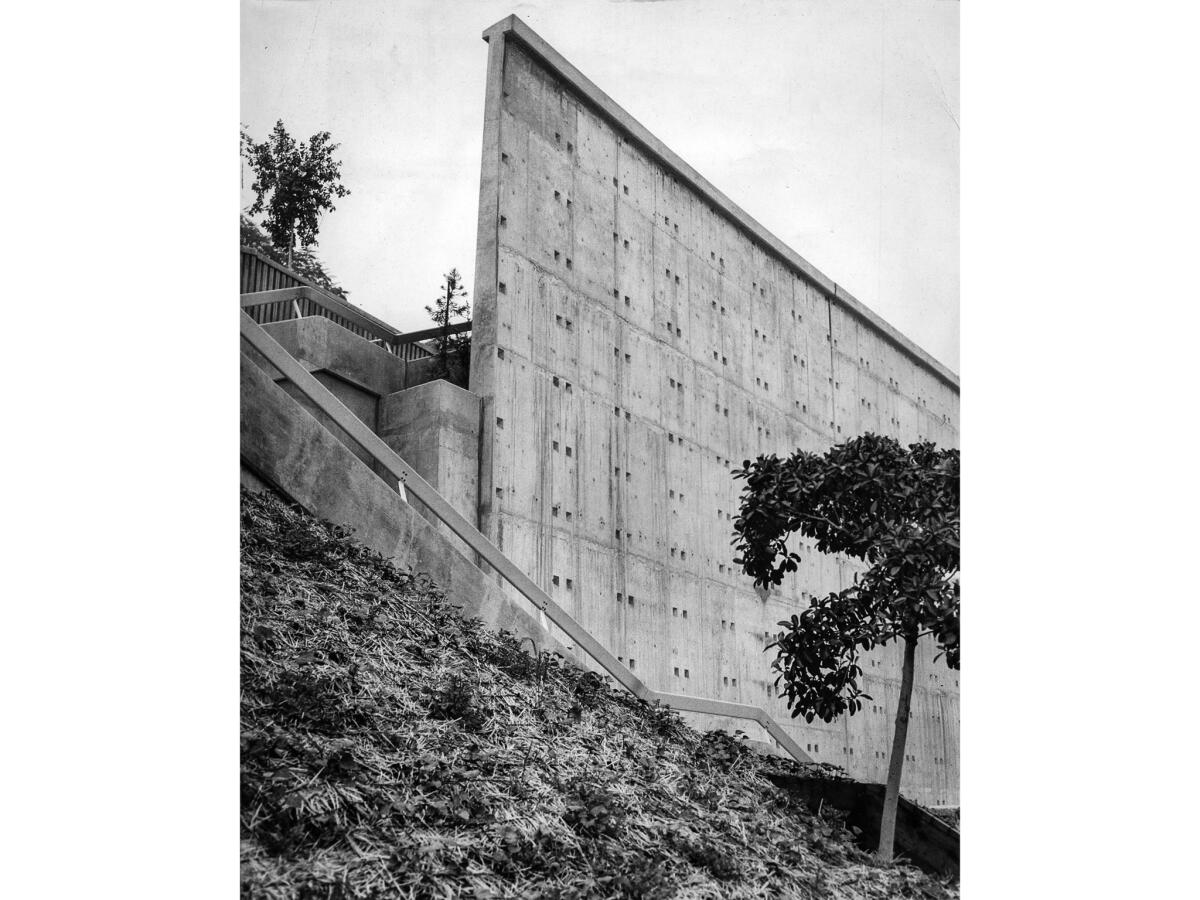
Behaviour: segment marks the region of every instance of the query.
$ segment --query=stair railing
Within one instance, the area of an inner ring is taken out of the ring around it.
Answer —
[[[322,316],[357,335],[408,361],[424,358],[433,355],[418,342],[439,338],[444,333],[449,336],[471,331],[472,321],[451,324],[448,329],[438,327],[412,332],[400,332],[353,305],[311,287],[303,285],[242,294],[240,300],[241,308],[259,325],[311,316]]]

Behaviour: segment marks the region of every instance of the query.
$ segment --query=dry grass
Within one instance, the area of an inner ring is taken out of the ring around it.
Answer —
[[[958,891],[912,868],[876,866],[834,816],[816,817],[762,777],[763,767],[785,765],[754,754],[724,734],[699,735],[668,711],[652,709],[593,675],[526,652],[516,640],[463,620],[428,580],[400,572],[335,529],[269,495],[242,494],[242,894],[254,898],[476,897],[565,898],[831,898],[958,897]]]

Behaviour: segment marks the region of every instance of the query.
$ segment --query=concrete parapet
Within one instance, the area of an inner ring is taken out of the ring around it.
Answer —
[[[379,396],[402,390],[406,385],[406,362],[399,357],[337,325],[324,317],[312,316],[264,325],[264,329],[292,355],[306,364],[311,371],[326,371],[364,391]]]
[[[313,316],[264,325],[265,330],[305,367],[365,424],[377,432],[380,397],[402,389],[408,374],[406,361],[323,317]],[[364,462],[374,468],[371,457],[324,414],[317,409],[285,380],[280,385]]]
[[[405,387],[414,387],[434,380],[432,374],[438,362],[434,356],[408,362],[405,383]]]

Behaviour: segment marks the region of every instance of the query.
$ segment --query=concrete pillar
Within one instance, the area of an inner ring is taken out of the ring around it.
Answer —
[[[444,496],[455,509],[474,524],[478,525],[479,435],[481,400],[474,394],[441,379],[389,394],[381,399],[379,407],[379,436]],[[475,555],[410,494],[410,500],[426,519],[437,525],[470,559]]]

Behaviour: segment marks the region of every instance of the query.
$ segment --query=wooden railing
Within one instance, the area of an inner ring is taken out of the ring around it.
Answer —
[[[510,560],[485,536],[456,510],[427,482],[278,343],[243,309],[240,335],[337,426],[341,428],[393,478],[400,484],[402,497],[410,491],[477,554],[548,618],[622,686],[647,703],[658,703],[679,710],[758,722],[797,762],[810,763],[814,761],[765,710],[751,705],[654,691],[647,686]]]
[[[443,329],[435,328],[403,333],[263,254],[254,248],[243,246],[241,250],[240,280],[243,309],[260,325],[306,316],[322,316],[408,361],[431,357],[433,352],[417,342],[435,339],[443,334]],[[471,331],[470,321],[449,326],[446,334],[453,335]]]
[[[441,335],[443,329],[435,328],[414,332],[402,333],[345,301],[309,286],[298,286],[241,295],[241,308],[259,325],[309,316],[321,316],[408,361],[428,358],[434,354],[418,342],[436,338]],[[447,333],[454,335],[471,330],[471,321],[450,326]]]
[[[244,294],[282,289],[291,287],[306,286],[318,288],[318,286],[291,269],[275,261],[254,248],[242,246],[240,257],[240,293]]]

